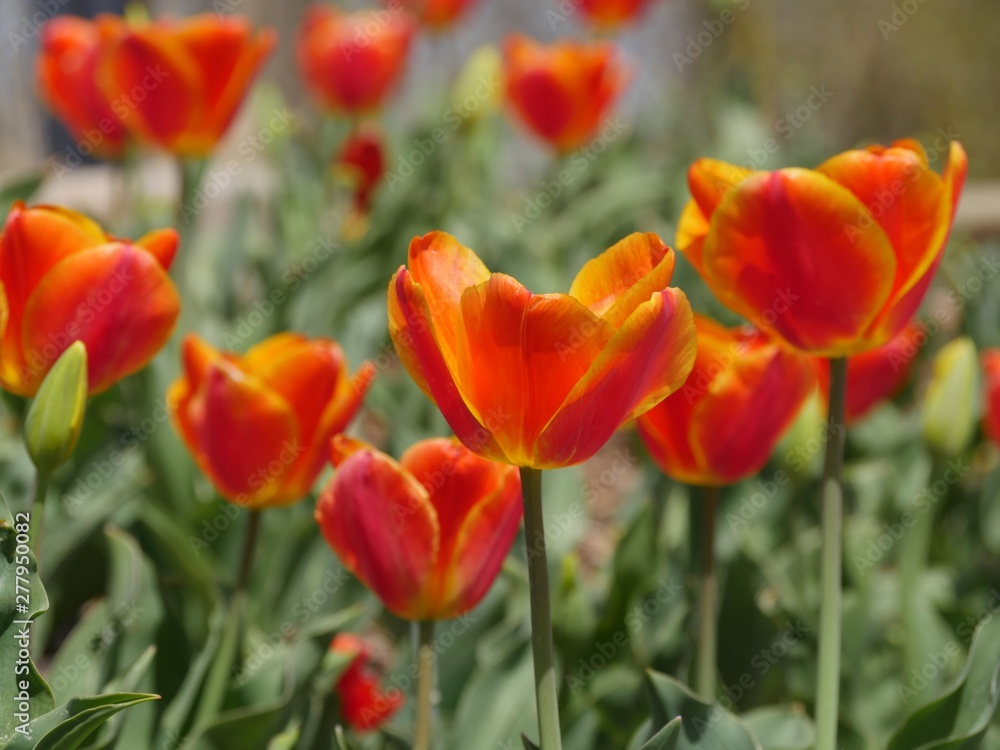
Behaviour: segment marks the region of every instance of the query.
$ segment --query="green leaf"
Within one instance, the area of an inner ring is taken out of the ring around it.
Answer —
[[[137,693],[116,693],[101,696],[74,698],[55,710],[33,719],[28,726],[29,736],[16,732],[12,740],[4,746],[4,750],[75,750],[103,723],[122,710],[148,701],[160,699],[157,695]]]
[[[533,741],[529,739],[526,735],[522,734],[521,736],[522,742],[524,746],[524,750],[541,750],[540,746],[535,744]]]
[[[681,732],[682,718],[678,717],[670,722],[658,732],[647,742],[641,746],[640,750],[675,750],[678,746],[680,739]]]
[[[747,712],[739,717],[766,750],[810,750],[816,742],[815,728],[811,720],[802,713],[787,708],[773,707],[764,707]]]
[[[888,750],[966,750],[978,746],[990,725],[1000,703],[1000,618],[990,617],[977,628],[965,667],[959,678],[945,695],[915,711],[896,732],[889,743]]]
[[[22,177],[4,185],[0,190],[0,210],[3,216],[7,215],[12,204],[16,201],[28,201],[38,190],[46,175],[44,169]]]
[[[762,750],[761,745],[748,728],[735,717],[716,704],[705,703],[680,682],[669,676],[650,671],[647,674],[647,685],[652,711],[652,728],[663,727],[678,717],[683,720],[683,729],[680,733],[675,747],[680,750]],[[657,735],[653,734],[649,740]]]
[[[76,341],[61,354],[44,379],[26,414],[24,425],[24,436],[28,452],[40,474],[49,474],[67,460],[74,450],[82,429],[88,390],[87,363],[87,351],[82,341]]]
[[[337,724],[335,731],[336,750],[354,750],[347,741],[343,727]]]
[[[18,513],[16,519],[11,513],[4,498],[0,495],[0,666],[0,702],[4,707],[0,712],[0,740],[11,737],[20,722],[16,716],[15,706],[20,707],[17,698],[23,692],[27,694],[27,715],[40,716],[55,708],[51,689],[41,676],[32,660],[24,658],[26,652],[20,648],[16,635],[26,628],[30,639],[32,626],[23,622],[33,620],[48,609],[48,599],[40,579],[28,539],[29,522],[27,513]],[[18,611],[18,606],[27,607],[26,611]]]

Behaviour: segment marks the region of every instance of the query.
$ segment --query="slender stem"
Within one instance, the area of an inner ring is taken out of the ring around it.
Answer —
[[[49,481],[49,473],[38,471],[36,475],[36,479],[30,512],[31,524],[34,527],[31,532],[32,546],[36,564],[36,576],[40,563],[41,543],[45,512],[45,502]]]
[[[715,553],[714,549],[716,517],[719,493],[718,487],[706,487],[703,494],[701,563],[699,637],[698,646],[698,691],[705,699],[715,700],[715,684],[717,657],[717,584],[715,570]]]
[[[843,517],[842,470],[846,431],[844,416],[847,384],[847,358],[830,359],[830,398],[828,424],[828,435],[822,487],[822,598],[820,618],[818,680],[816,704],[817,738],[816,750],[836,750],[840,683],[842,576],[842,529]]]
[[[246,592],[258,539],[261,516],[260,512],[256,510],[248,510],[248,520],[236,586],[236,594],[242,594]]]
[[[423,621],[417,624],[418,632],[418,646],[417,651],[418,673],[416,704],[416,717],[413,750],[430,750],[431,743],[432,696],[434,685],[434,670],[435,666],[434,635],[435,623],[431,621]]]
[[[542,503],[542,475],[540,469],[520,468],[523,497],[531,612],[531,635],[534,664],[536,695],[541,750],[561,750],[557,685],[554,658],[550,593]]]

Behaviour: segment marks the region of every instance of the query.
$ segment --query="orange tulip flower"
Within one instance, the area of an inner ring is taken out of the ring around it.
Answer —
[[[441,438],[420,441],[405,452],[399,462],[365,445],[339,436],[331,444],[331,457],[338,471],[320,496],[315,515],[323,535],[347,568],[378,595],[388,609],[403,619],[418,621],[450,619],[475,607],[491,587],[516,536],[522,513],[520,479],[516,469],[479,458],[455,440]]]
[[[359,636],[341,632],[332,641],[330,650],[352,660],[341,674],[335,687],[340,702],[341,714],[348,725],[357,731],[369,731],[377,728],[397,712],[404,702],[403,694],[400,690],[383,691],[380,687],[380,674],[372,665],[372,656],[370,648]]]
[[[122,118],[129,130],[142,140],[183,156],[204,156],[212,150],[228,128],[261,66],[274,47],[277,38],[271,29],[255,30],[246,18],[207,13],[180,20],[158,20],[154,22],[128,24],[123,33],[113,35],[101,57],[97,72],[98,82],[106,98],[118,103],[123,113]],[[120,23],[115,17],[100,16],[97,23],[107,26]]]
[[[356,414],[374,377],[374,366],[367,362],[350,378],[346,359],[338,343],[325,339],[309,339],[294,333],[282,333],[271,337],[251,348],[244,356],[220,352],[193,334],[186,336],[182,350],[183,374],[171,385],[168,395],[178,432],[199,465],[225,499],[243,506],[258,509],[290,504],[302,499],[308,492],[325,462],[326,448],[332,435],[343,431]]]
[[[1000,349],[994,348],[985,351],[982,356],[985,375],[984,381],[985,389],[985,410],[984,429],[987,436],[991,441],[1000,447]]]
[[[636,18],[649,4],[649,0],[578,0],[578,7],[592,24],[603,29],[613,29]]]
[[[506,88],[507,98],[520,121],[537,136],[561,151],[569,151],[582,145],[595,134],[611,105],[624,88],[628,77],[624,67],[617,59],[614,46],[606,43],[588,43],[565,41],[549,45],[542,45],[524,36],[516,34],[508,37],[504,45]]]
[[[298,61],[306,88],[322,105],[336,112],[354,115],[374,110],[382,104],[403,75],[414,32],[414,24],[407,14],[383,10],[366,10],[350,13],[328,6],[316,6],[308,9],[299,32]]]
[[[122,378],[143,368],[168,341],[179,314],[180,300],[167,272],[177,248],[178,236],[172,228],[153,232],[134,242],[113,238],[87,217],[64,208],[41,206],[29,208],[17,201],[10,210],[0,240],[0,328],[3,334],[0,349],[0,386],[20,396],[33,396],[51,367],[70,344],[79,339],[87,348],[89,393],[100,393]]]
[[[354,188],[352,223],[363,222],[370,211],[374,193],[386,170],[384,137],[377,123],[367,122],[355,129],[343,143],[337,156],[335,167]]]
[[[452,24],[458,17],[470,9],[475,0],[403,0],[402,5],[411,11],[423,25],[435,30],[441,30]],[[394,2],[398,4],[400,0],[387,0],[389,7],[393,7]]]
[[[674,269],[674,253],[654,234],[633,234],[583,266],[567,294],[534,295],[510,276],[491,273],[474,253],[447,234],[436,232],[412,240],[407,266],[396,272],[389,286],[389,328],[396,350],[412,378],[438,405],[452,429],[469,449],[493,460],[539,469],[576,465],[594,455],[620,426],[639,416],[682,385],[695,362],[695,334],[690,306],[682,291],[668,287]]]
[[[121,24],[114,21],[107,21],[103,33],[94,22],[69,15],[53,18],[42,27],[36,67],[37,86],[41,99],[77,140],[77,148],[84,157],[92,153],[106,157],[117,157],[125,147],[126,131],[121,121],[121,103],[109,101],[96,85],[96,71],[104,37],[116,33]]]
[[[757,473],[767,461],[775,446],[816,386],[815,372],[809,356],[783,349],[750,326],[728,329],[706,317],[696,315],[697,355],[694,366],[684,386],[638,419],[637,424],[640,436],[660,468],[672,478],[691,484],[713,486],[733,484]]]
[[[796,348],[822,357],[842,357],[882,346],[900,332],[912,318],[927,291],[943,253],[967,170],[966,154],[957,142],[952,143],[943,179],[930,169],[926,153],[917,142],[906,140],[889,147],[876,146],[842,153],[813,170],[795,168],[757,173],[707,158],[692,165],[688,177],[693,199],[685,208],[679,225],[677,243],[722,303]]]
[[[885,345],[850,357],[848,361],[848,379],[845,410],[846,421],[848,425],[861,419],[882,402],[892,398],[902,390],[908,380],[920,348],[926,341],[926,331],[918,323],[911,323]],[[815,361],[819,378],[819,383],[824,400],[829,400],[829,361],[818,357]]]

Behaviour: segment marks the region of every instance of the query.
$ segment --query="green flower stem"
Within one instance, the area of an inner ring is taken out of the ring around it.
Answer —
[[[432,696],[434,685],[435,656],[434,645],[435,622],[431,621],[423,621],[417,624],[418,633],[417,654],[418,669],[416,703],[416,715],[413,750],[431,750]]]
[[[705,698],[711,701],[715,699],[715,684],[717,657],[717,586],[715,570],[715,525],[719,491],[718,487],[705,487],[702,499],[701,520],[702,530],[698,656],[698,692]]]
[[[822,488],[822,597],[820,617],[818,678],[816,705],[817,739],[816,750],[837,750],[837,733],[840,683],[842,582],[842,535],[843,513],[842,472],[846,432],[845,421],[845,409],[847,382],[847,358],[830,359],[830,390],[827,443]]]
[[[50,477],[48,473],[39,470],[36,474],[36,479],[31,508],[31,544],[37,567],[40,567],[41,538],[44,524],[45,502]]]
[[[536,696],[541,750],[561,750],[561,742],[557,685],[554,658],[550,591],[545,540],[542,501],[542,475],[540,470],[521,467],[520,472],[523,497],[531,612],[531,633],[536,689]]]

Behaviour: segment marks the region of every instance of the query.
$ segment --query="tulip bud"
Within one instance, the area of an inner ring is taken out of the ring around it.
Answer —
[[[472,124],[496,113],[499,108],[503,93],[503,63],[500,51],[495,45],[485,44],[476,49],[470,56],[453,87],[452,98],[458,115],[462,121]]]
[[[961,453],[969,444],[976,426],[979,407],[979,362],[974,342],[966,336],[948,343],[935,357],[932,378],[923,399],[922,408],[922,427],[925,440],[936,450],[947,456],[955,456]]]
[[[25,440],[31,459],[40,473],[49,474],[69,458],[75,448],[82,428],[88,389],[86,348],[82,342],[76,341],[66,349],[44,379],[27,413],[25,421]]]

